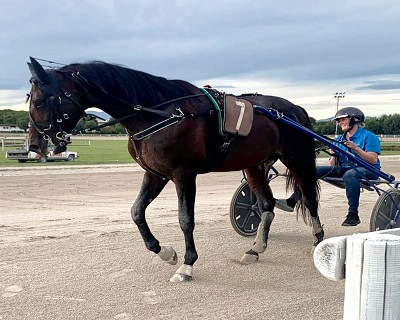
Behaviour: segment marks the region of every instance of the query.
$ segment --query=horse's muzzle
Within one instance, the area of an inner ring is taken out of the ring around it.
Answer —
[[[67,150],[67,146],[65,145],[57,145],[56,147],[55,145],[54,152],[56,154],[63,152]]]
[[[48,150],[48,140],[44,139],[41,135],[31,128],[30,127],[29,136],[29,149],[27,150],[37,153],[41,155],[46,155]]]
[[[34,152],[39,154],[43,154],[42,150],[41,149],[38,145],[31,144],[30,146],[29,144],[29,151]]]

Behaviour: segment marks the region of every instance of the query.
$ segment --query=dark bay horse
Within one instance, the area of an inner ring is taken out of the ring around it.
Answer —
[[[152,233],[145,219],[146,208],[160,193],[169,180],[175,184],[178,200],[180,226],[184,234],[186,250],[183,263],[172,278],[172,282],[192,280],[192,267],[198,258],[193,235],[195,226],[194,213],[197,175],[213,171],[223,172],[241,170],[245,171],[250,188],[257,198],[261,219],[253,246],[243,255],[242,262],[247,263],[255,262],[266,249],[269,230],[274,217],[275,199],[266,184],[266,173],[277,160],[281,160],[288,170],[287,186],[301,191],[303,200],[297,210],[311,226],[314,246],[323,240],[323,230],[317,213],[319,190],[315,166],[314,139],[280,122],[272,120],[258,112],[254,113],[253,125],[248,135],[236,137],[225,154],[221,157],[224,138],[219,132],[219,121],[214,105],[201,89],[187,82],[179,80],[170,80],[120,66],[99,62],[66,65],[58,69],[44,69],[37,60],[30,58],[29,68],[32,74],[29,111],[30,117],[29,143],[31,151],[44,154],[48,139],[53,142],[58,153],[65,150],[76,125],[88,107],[96,107],[106,112],[125,126],[129,137],[128,150],[137,163],[145,169],[142,186],[131,210],[131,215],[141,234],[147,249],[154,252],[163,260],[171,264],[177,264],[177,254],[171,246],[162,246]],[[277,109],[288,117],[309,128],[310,122],[305,110],[282,98],[258,95],[245,95],[240,98],[246,98],[254,104]]]

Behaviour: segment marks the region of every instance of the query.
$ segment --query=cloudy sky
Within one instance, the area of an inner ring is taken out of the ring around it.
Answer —
[[[209,84],[218,89],[235,94],[255,92],[283,97],[304,107],[313,118],[320,119],[331,117],[336,111],[337,101],[334,97],[335,92],[345,92],[345,98],[339,100],[339,107],[354,106],[362,108],[366,115],[374,115],[400,113],[400,0],[358,0],[314,1],[286,0],[274,1],[240,0],[65,0],[61,1],[41,0],[2,0],[0,7],[0,109],[27,110],[23,102],[30,88],[29,83],[30,74],[26,64],[30,56],[66,64],[99,60],[120,64],[166,78],[183,79],[199,86]]]

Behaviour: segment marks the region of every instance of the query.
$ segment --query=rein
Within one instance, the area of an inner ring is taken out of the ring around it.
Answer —
[[[183,100],[197,97],[205,95],[204,93],[200,93],[181,97],[166,101],[162,103],[156,105],[151,108],[147,108],[140,105],[133,106],[133,109],[138,112],[122,117],[118,118],[103,124],[91,127],[80,131],[74,130],[72,134],[75,135],[80,133],[84,133],[100,129],[106,127],[114,125],[122,121],[130,118],[136,116],[140,111],[154,114],[162,117],[169,118],[166,120],[164,120],[159,123],[130,137],[136,137],[135,140],[139,140],[144,138],[151,134],[156,132],[170,125],[175,123],[184,118],[200,117],[201,116],[214,114],[214,110],[211,110],[194,114],[184,114],[179,107],[175,109],[179,114],[170,113],[160,110],[154,110],[161,107],[167,105]],[[119,97],[114,97],[118,100],[126,105],[132,107],[132,105]],[[155,131],[151,128],[160,128]]]
[[[125,100],[117,96],[112,97],[120,103],[129,107],[133,107],[136,112],[113,120],[103,124],[94,126],[83,130],[73,130],[71,135],[75,135],[81,133],[85,133],[114,125],[135,116],[141,112],[145,112],[157,115],[168,119],[166,119],[136,134],[132,135],[128,132],[132,140],[140,140],[183,119],[197,117],[214,114],[214,110],[211,110],[194,114],[184,114],[179,107],[175,109],[179,113],[177,114],[155,109],[172,104],[176,102],[201,96],[209,94],[204,90],[203,92],[199,94],[195,94],[176,98],[158,104],[150,108],[139,105],[132,106],[132,104]],[[74,72],[72,73],[66,73],[66,74],[79,81],[79,85],[85,90],[85,86],[89,86],[97,90],[101,91],[102,94],[109,96],[109,93],[103,89],[89,82],[83,75],[78,72]],[[69,99],[81,108],[84,109],[77,101],[73,99],[69,93],[64,93]]]

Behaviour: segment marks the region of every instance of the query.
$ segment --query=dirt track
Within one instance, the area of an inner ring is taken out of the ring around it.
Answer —
[[[315,268],[309,251],[311,243],[310,229],[292,215],[278,210],[271,230],[268,248],[256,265],[241,265],[239,261],[243,253],[250,248],[253,239],[241,237],[233,231],[229,221],[229,205],[233,194],[241,179],[241,173],[215,173],[199,176],[196,206],[196,226],[195,237],[199,258],[194,267],[194,282],[174,284],[168,281],[181,263],[184,247],[182,234],[177,221],[177,203],[174,186],[169,184],[159,197],[149,206],[147,217],[153,232],[162,244],[173,244],[179,259],[177,266],[170,266],[146,250],[139,234],[130,217],[130,207],[139,189],[143,172],[133,165],[72,168],[39,167],[5,170],[0,168],[1,185],[0,248],[0,319],[261,319],[342,319],[344,282],[334,282],[322,277]],[[321,208],[320,213],[327,237],[368,231],[370,212],[377,199],[375,192],[362,193],[361,224],[353,229],[339,226],[347,212],[344,191],[323,183],[322,187]],[[383,170],[400,178],[399,158],[383,158]],[[276,197],[284,197],[284,180],[276,179],[272,186]]]

